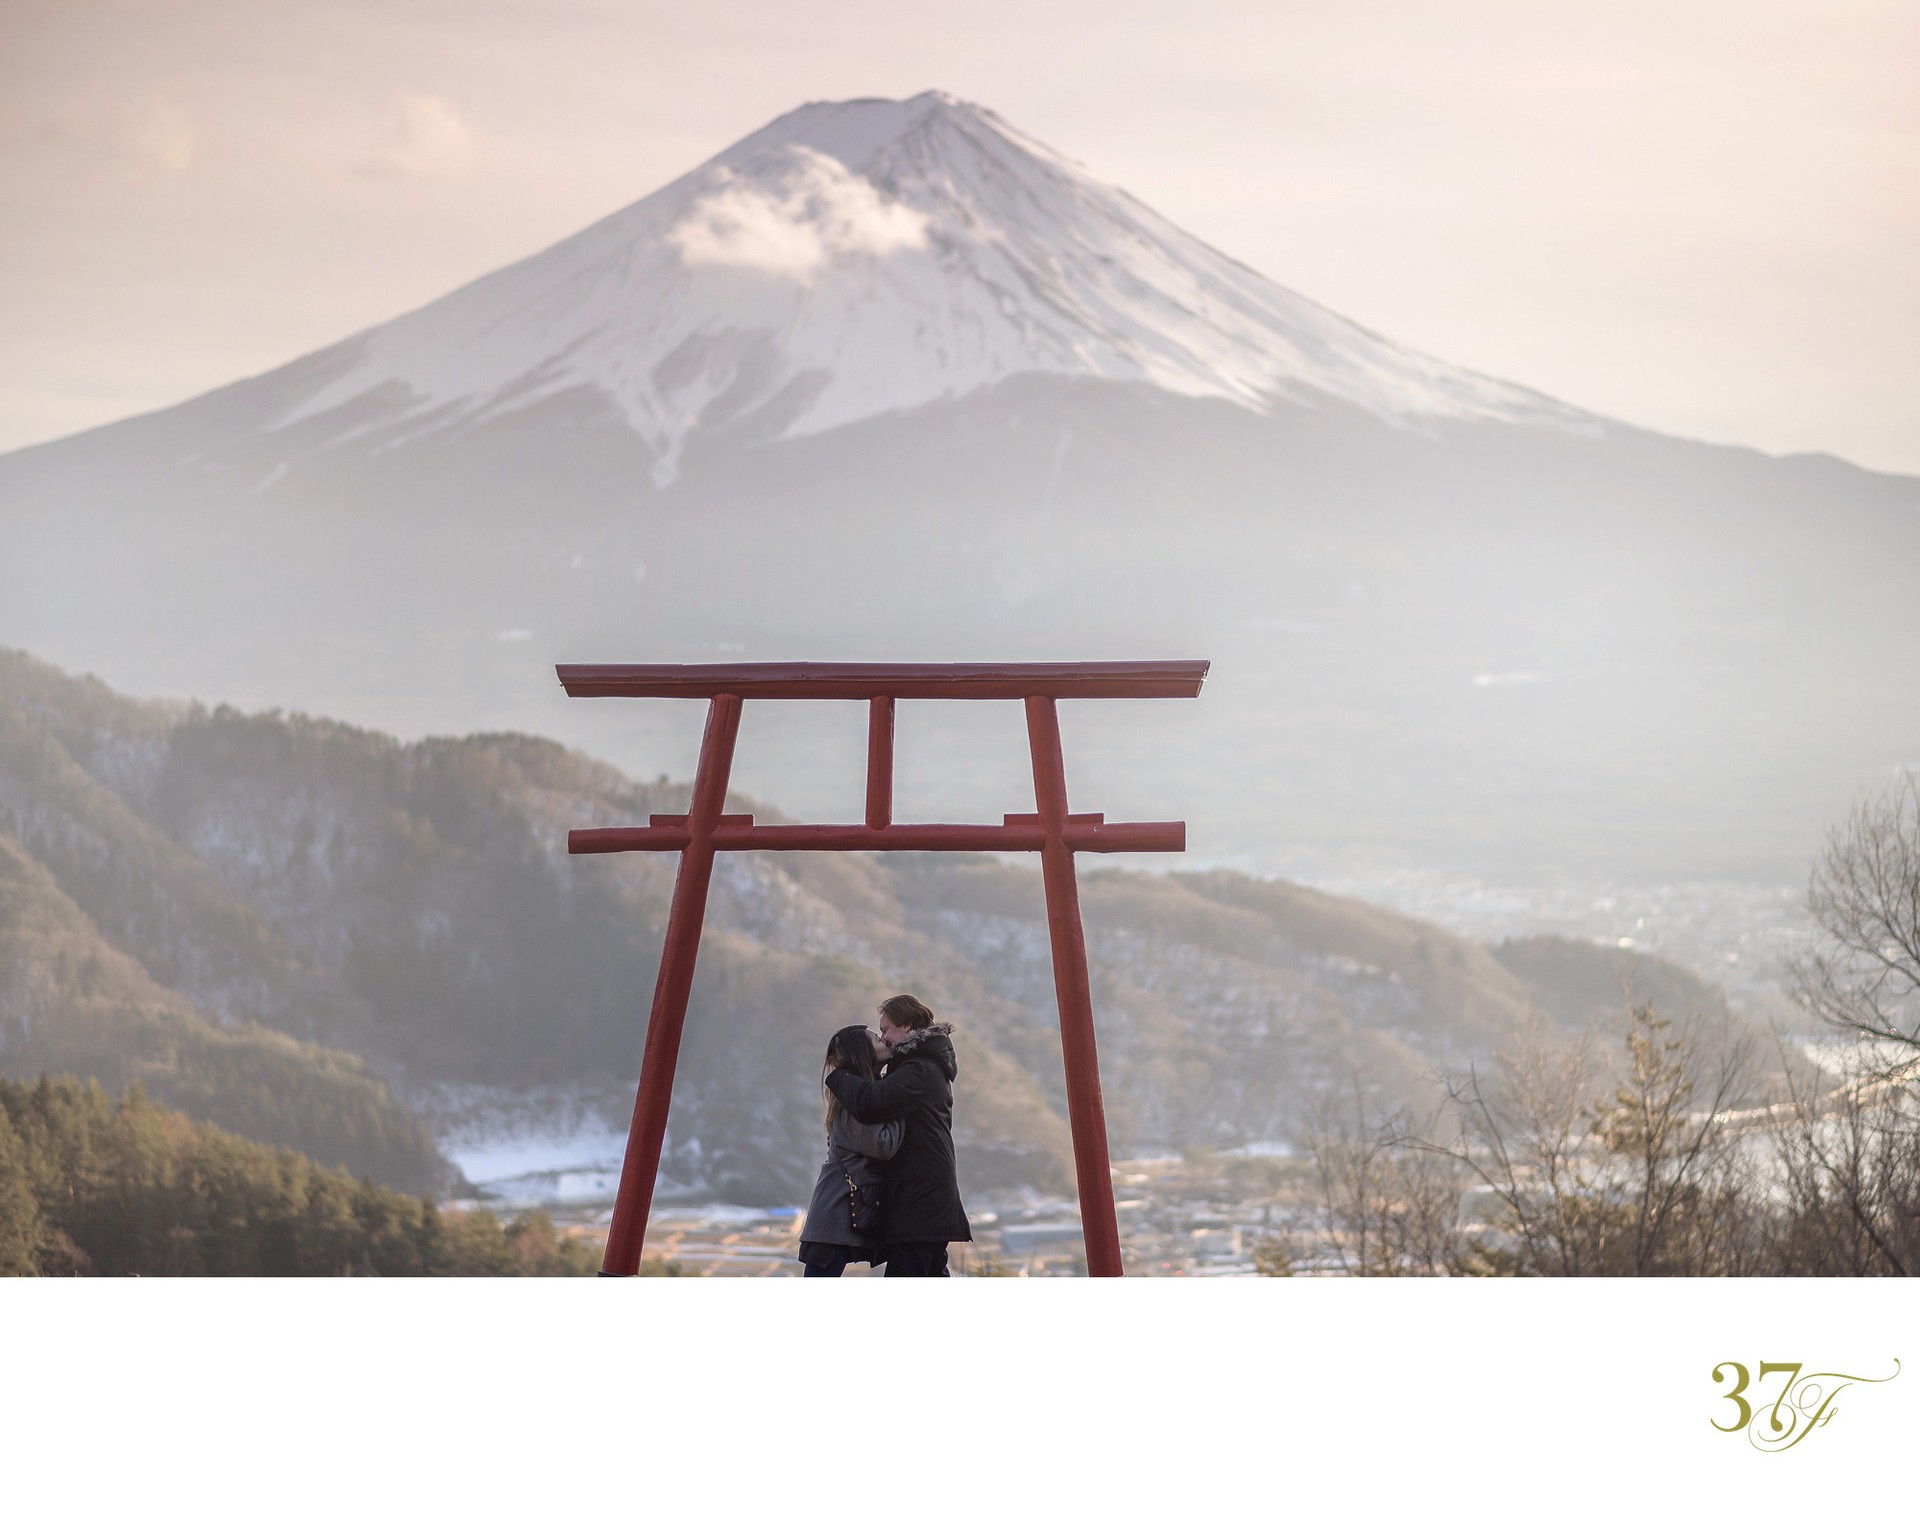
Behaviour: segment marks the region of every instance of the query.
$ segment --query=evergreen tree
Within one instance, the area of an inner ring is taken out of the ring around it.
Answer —
[[[134,1087],[116,1101],[95,1082],[43,1077],[30,1087],[0,1079],[0,1273],[125,1275],[591,1275],[597,1255],[580,1240],[559,1236],[544,1214],[503,1223],[485,1211],[443,1214],[435,1204],[311,1162],[297,1153],[245,1140],[155,1103]]]
[[[26,1148],[14,1130],[4,1107],[0,1107],[0,1274],[19,1275],[36,1273],[42,1230],[39,1206],[26,1170]]]

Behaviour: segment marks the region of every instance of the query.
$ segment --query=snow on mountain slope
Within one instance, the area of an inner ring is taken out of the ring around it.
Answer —
[[[460,424],[585,385],[604,394],[654,452],[656,483],[670,482],[688,435],[701,426],[743,422],[753,438],[802,435],[963,393],[1026,372],[1134,381],[1259,409],[1328,394],[1400,423],[1440,416],[1578,424],[1589,418],[1522,388],[1470,373],[1381,339],[1223,256],[981,108],[933,91],[910,99],[811,104],[789,113],[665,188],[553,247],[339,346],[332,378],[282,421],[311,419],[357,399],[355,430],[366,429],[368,410],[408,431]]]

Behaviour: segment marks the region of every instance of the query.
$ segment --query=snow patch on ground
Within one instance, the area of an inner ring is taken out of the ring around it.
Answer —
[[[622,1099],[606,1089],[570,1086],[524,1091],[473,1085],[446,1084],[408,1090],[409,1100],[434,1131],[440,1150],[489,1201],[509,1208],[594,1203],[602,1195],[611,1203],[626,1148],[627,1121]]]
[[[442,1142],[442,1150],[470,1182],[485,1186],[532,1174],[618,1170],[625,1148],[627,1130],[596,1123],[567,1130],[526,1131],[473,1140],[470,1144],[453,1141]]]

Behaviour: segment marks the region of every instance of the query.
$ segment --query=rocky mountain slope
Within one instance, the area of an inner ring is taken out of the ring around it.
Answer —
[[[647,813],[686,808],[684,786],[642,782],[548,741],[506,734],[408,743],[329,721],[136,701],[17,653],[0,655],[0,1074],[85,1071],[115,1086],[140,1078],[155,1095],[235,1130],[422,1187],[439,1177],[419,1119],[444,1133],[500,1110],[585,1110],[621,1127],[630,1102],[671,877],[671,857],[567,857],[569,826],[643,823]],[[970,1185],[1070,1186],[1058,1039],[1038,871],[969,856],[732,855],[720,858],[668,1135],[667,1177],[736,1199],[778,1202],[806,1191],[818,1141],[817,1066],[827,1036],[895,990],[917,991],[960,1025],[959,1137]],[[1314,1092],[1360,1076],[1386,1101],[1429,1098],[1435,1070],[1484,1056],[1521,1030],[1537,1002],[1571,1025],[1589,1010],[1539,949],[1512,958],[1370,906],[1222,871],[1158,875],[1091,867],[1082,883],[1108,1110],[1117,1151],[1150,1151],[1290,1140]],[[740,794],[729,807],[773,812]]]

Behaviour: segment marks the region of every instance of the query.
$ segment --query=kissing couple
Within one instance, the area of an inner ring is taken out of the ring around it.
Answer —
[[[915,996],[901,993],[879,1005],[877,1031],[857,1024],[836,1032],[828,1044],[823,1071],[827,1152],[811,1200],[797,1251],[806,1276],[839,1277],[852,1262],[885,1267],[886,1277],[948,1276],[948,1243],[972,1238],[958,1186],[952,1133],[953,1083],[958,1071],[949,1024],[935,1022],[933,1011]]]

